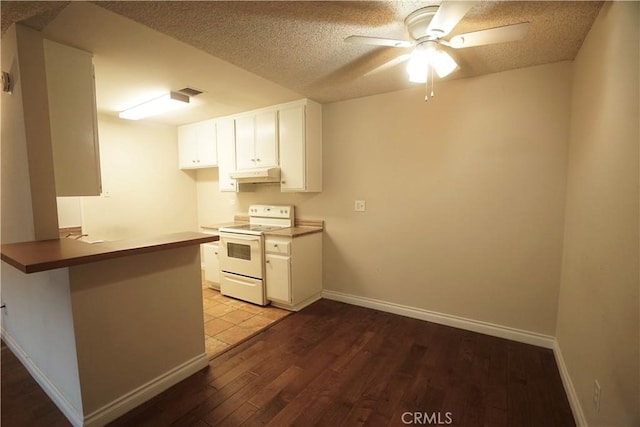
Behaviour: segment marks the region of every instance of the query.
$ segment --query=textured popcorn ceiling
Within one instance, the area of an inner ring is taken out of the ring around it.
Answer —
[[[344,43],[344,38],[352,34],[404,39],[408,38],[402,21],[412,11],[439,1],[414,2],[282,1],[209,1],[205,2],[181,1],[136,2],[128,1],[101,2],[93,3],[102,8],[128,18],[307,97],[323,102],[328,102],[396,90],[409,87],[403,64],[365,76],[367,72],[398,55],[411,52],[407,49],[366,46]],[[475,76],[534,65],[574,59],[603,2],[565,1],[479,1],[467,14],[450,35],[527,21],[531,23],[528,35],[521,41],[450,51],[462,68],[447,78],[459,78]],[[1,2],[3,33],[11,22],[23,20],[28,25],[41,29],[65,6],[66,2]]]

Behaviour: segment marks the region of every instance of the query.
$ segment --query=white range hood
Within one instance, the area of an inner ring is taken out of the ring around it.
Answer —
[[[239,183],[255,183],[276,182],[280,181],[280,167],[265,167],[263,168],[258,168],[234,171],[230,173],[230,178],[235,179]]]

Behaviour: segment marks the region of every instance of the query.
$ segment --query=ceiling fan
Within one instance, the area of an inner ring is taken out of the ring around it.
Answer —
[[[410,54],[399,56],[369,72],[370,74],[395,65],[408,59],[407,70],[410,82],[427,83],[429,68],[442,79],[460,67],[455,61],[441,46],[456,49],[519,40],[525,37],[529,27],[529,22],[525,22],[493,28],[457,35],[448,40],[444,39],[473,6],[475,2],[451,1],[444,0],[440,5],[424,7],[413,12],[405,18],[404,23],[408,33],[412,40],[398,40],[376,37],[353,35],[346,38],[345,42],[380,46],[406,48],[415,47]]]

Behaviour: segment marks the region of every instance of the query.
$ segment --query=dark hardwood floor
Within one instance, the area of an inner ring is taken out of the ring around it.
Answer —
[[[31,376],[21,363],[13,354],[2,340],[0,355],[0,425],[4,427],[43,426],[69,426],[70,424],[64,416]]]
[[[425,425],[486,426],[575,426],[552,351],[546,349],[327,300],[322,300],[302,311],[286,318],[265,331],[211,361],[209,368],[195,374],[115,421],[113,426],[237,426],[241,425],[300,426],[382,426]],[[8,350],[2,346],[2,426],[37,426],[64,425],[66,421]]]

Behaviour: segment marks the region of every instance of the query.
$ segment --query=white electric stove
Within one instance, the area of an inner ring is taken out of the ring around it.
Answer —
[[[264,282],[264,232],[293,227],[294,221],[294,207],[277,205],[251,205],[249,209],[249,223],[223,227],[219,228],[220,240],[219,254],[220,270],[220,290],[221,294],[260,305],[268,304]]]

